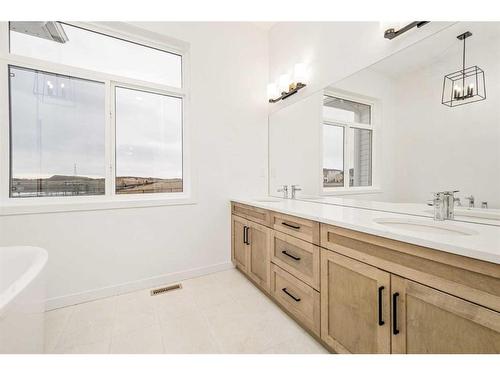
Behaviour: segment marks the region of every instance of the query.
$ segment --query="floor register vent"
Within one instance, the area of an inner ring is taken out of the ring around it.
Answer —
[[[182,288],[182,286],[179,282],[179,284],[175,284],[168,286],[163,287],[151,290],[151,296],[154,296],[165,293]]]

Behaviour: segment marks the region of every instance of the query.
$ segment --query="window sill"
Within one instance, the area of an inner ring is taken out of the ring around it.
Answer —
[[[381,188],[375,187],[359,187],[357,188],[352,188],[348,189],[342,188],[329,188],[323,189],[322,194],[324,196],[329,196],[350,195],[373,194],[381,193],[383,192]]]
[[[193,205],[197,203],[194,198],[184,195],[177,195],[168,197],[163,196],[159,197],[145,197],[139,196],[129,197],[81,197],[77,198],[73,197],[43,198],[28,198],[10,199],[0,205],[0,216],[19,215],[81,211],[111,210],[120,209],[141,208],[167,206],[186,205]]]

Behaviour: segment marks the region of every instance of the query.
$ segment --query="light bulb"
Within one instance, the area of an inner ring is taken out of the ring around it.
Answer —
[[[307,70],[306,64],[302,63],[296,63],[294,67],[294,82],[297,83],[305,83],[306,80]]]
[[[290,80],[290,78],[288,74],[284,74],[280,75],[278,83],[280,93],[281,92],[288,92],[289,88]]]
[[[269,83],[267,86],[267,98],[270,99],[275,99],[280,96],[276,83]]]

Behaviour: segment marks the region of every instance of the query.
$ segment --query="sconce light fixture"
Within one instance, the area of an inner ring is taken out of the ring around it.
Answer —
[[[468,31],[456,37],[463,42],[462,66],[461,70],[445,75],[443,83],[442,102],[445,106],[453,107],[480,101],[486,99],[485,80],[484,71],[476,65],[472,66],[466,68],[466,52],[465,43],[467,38],[472,36],[471,32]]]
[[[307,69],[306,65],[302,63],[297,63],[299,64],[295,64],[293,82],[290,78],[289,74],[284,74],[280,75],[277,83],[272,83],[268,84],[267,88],[267,92],[268,98],[270,103],[275,103],[288,97],[298,92],[298,91],[306,86],[305,82],[307,73]]]
[[[384,31],[384,38],[391,40],[402,34],[415,27],[420,28],[430,22],[431,21],[414,21],[402,27],[397,30],[394,28],[390,28]]]

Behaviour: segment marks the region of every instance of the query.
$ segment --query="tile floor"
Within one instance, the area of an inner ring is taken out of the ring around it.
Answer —
[[[183,281],[183,288],[153,297],[149,296],[149,289],[50,311],[46,313],[46,353],[80,353],[84,354],[117,353],[125,354],[140,353],[282,353],[297,354],[328,353],[325,349],[237,271],[234,269]]]

